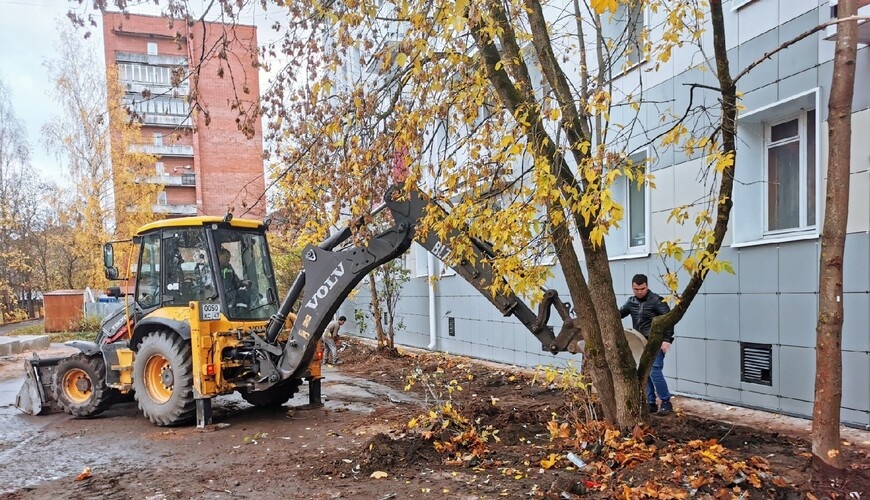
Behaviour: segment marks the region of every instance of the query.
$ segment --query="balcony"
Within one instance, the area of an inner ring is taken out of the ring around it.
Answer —
[[[140,116],[142,124],[152,126],[163,126],[177,128],[192,128],[192,118],[188,115],[174,115],[151,113],[141,113]]]
[[[188,59],[184,56],[162,55],[151,55],[143,53],[134,53],[130,52],[116,51],[115,55],[115,59],[117,63],[127,62],[159,66],[188,66]]]
[[[196,186],[196,175],[191,173],[189,174],[175,175],[164,174],[166,175],[158,175],[144,178],[145,183],[162,185],[165,186]]]
[[[144,153],[162,157],[193,157],[194,155],[193,146],[185,145],[131,145],[130,148],[131,151]]]
[[[183,82],[179,87],[174,87],[169,84],[164,84],[139,81],[123,80],[120,82],[126,92],[141,95],[146,91],[155,96],[164,96],[176,98],[189,95],[189,86],[188,82]]]
[[[197,206],[194,204],[155,204],[151,206],[154,213],[163,214],[171,216],[195,216],[197,213]]]

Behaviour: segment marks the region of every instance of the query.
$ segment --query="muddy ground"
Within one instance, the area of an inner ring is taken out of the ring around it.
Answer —
[[[441,355],[404,353],[400,357],[376,354],[365,344],[355,343],[344,353],[344,364],[325,368],[323,409],[300,409],[308,400],[307,385],[287,406],[275,411],[256,410],[236,396],[216,399],[213,427],[155,428],[138,412],[135,403],[119,404],[96,419],[75,419],[63,414],[33,417],[22,414],[10,405],[20,383],[20,359],[0,359],[0,498],[263,498],[358,499],[453,498],[850,498],[870,498],[870,442],[851,440],[844,450],[849,469],[827,475],[813,471],[803,429],[771,427],[764,417],[742,421],[743,426],[706,418],[691,401],[675,399],[676,414],[624,435],[582,420],[596,407],[561,386],[578,380],[572,376],[549,380],[550,373],[512,370],[508,367]],[[585,465],[578,467],[567,458],[569,451]],[[89,478],[75,480],[88,467]]]

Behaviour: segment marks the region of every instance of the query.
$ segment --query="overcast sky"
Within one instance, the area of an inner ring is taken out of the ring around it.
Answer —
[[[82,9],[77,1],[57,0],[0,0],[0,78],[9,90],[16,116],[24,124],[31,149],[33,166],[42,173],[44,178],[58,182],[63,178],[63,169],[56,158],[45,151],[40,134],[41,126],[59,113],[51,98],[52,90],[45,63],[52,58],[57,41],[58,27],[63,23],[71,23],[65,16],[71,6],[77,10]],[[275,37],[274,32],[267,28],[283,14],[275,8],[267,14],[257,7],[241,22],[258,25],[258,40],[262,44]],[[99,55],[103,52],[102,27],[92,29],[93,36],[84,42],[90,44]],[[153,1],[147,1],[145,7],[131,8],[131,12],[154,14],[160,13],[153,6]],[[267,76],[261,74],[261,88],[265,88]],[[86,0],[85,5],[91,4]]]

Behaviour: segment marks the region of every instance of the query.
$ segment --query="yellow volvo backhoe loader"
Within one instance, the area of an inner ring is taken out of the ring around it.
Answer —
[[[269,225],[256,221],[214,217],[171,219],[146,225],[131,239],[139,255],[131,267],[136,287],[117,316],[106,319],[95,342],[71,342],[81,353],[65,358],[27,360],[28,375],[16,405],[31,414],[59,408],[75,416],[93,416],[133,391],[143,414],[156,425],[178,425],[195,420],[200,427],[211,421],[211,397],[237,391],[253,406],[279,406],[290,400],[304,380],[318,377],[317,345],[327,325],[350,292],[371,270],[405,253],[415,238],[415,227],[429,209],[447,214],[418,191],[406,193],[395,187],[388,191],[383,205],[372,214],[388,209],[394,224],[362,245],[339,246],[348,241],[353,229],[348,227],[316,246],[310,245],[303,250],[303,267],[283,300],[279,302],[265,233]],[[446,260],[459,240],[473,248],[475,259],[454,264],[453,269],[492,302],[505,316],[514,315],[541,342],[542,350],[580,352],[582,340],[568,303],[562,302],[555,291],[548,290],[536,313],[511,292],[491,293],[492,284],[501,279],[486,262],[495,255],[488,245],[454,230],[441,239],[434,233],[418,235],[417,241],[435,256]],[[120,278],[115,262],[115,243],[103,247],[107,278]],[[563,321],[558,336],[547,323],[553,306]]]

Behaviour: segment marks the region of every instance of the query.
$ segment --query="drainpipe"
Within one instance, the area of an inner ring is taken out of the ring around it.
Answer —
[[[435,273],[436,265],[436,260],[433,254],[428,253],[427,260],[428,268],[429,272],[427,273],[428,285],[428,298],[429,318],[430,342],[427,348],[433,351],[437,348],[437,327],[438,323],[436,313],[435,281],[432,279]]]

